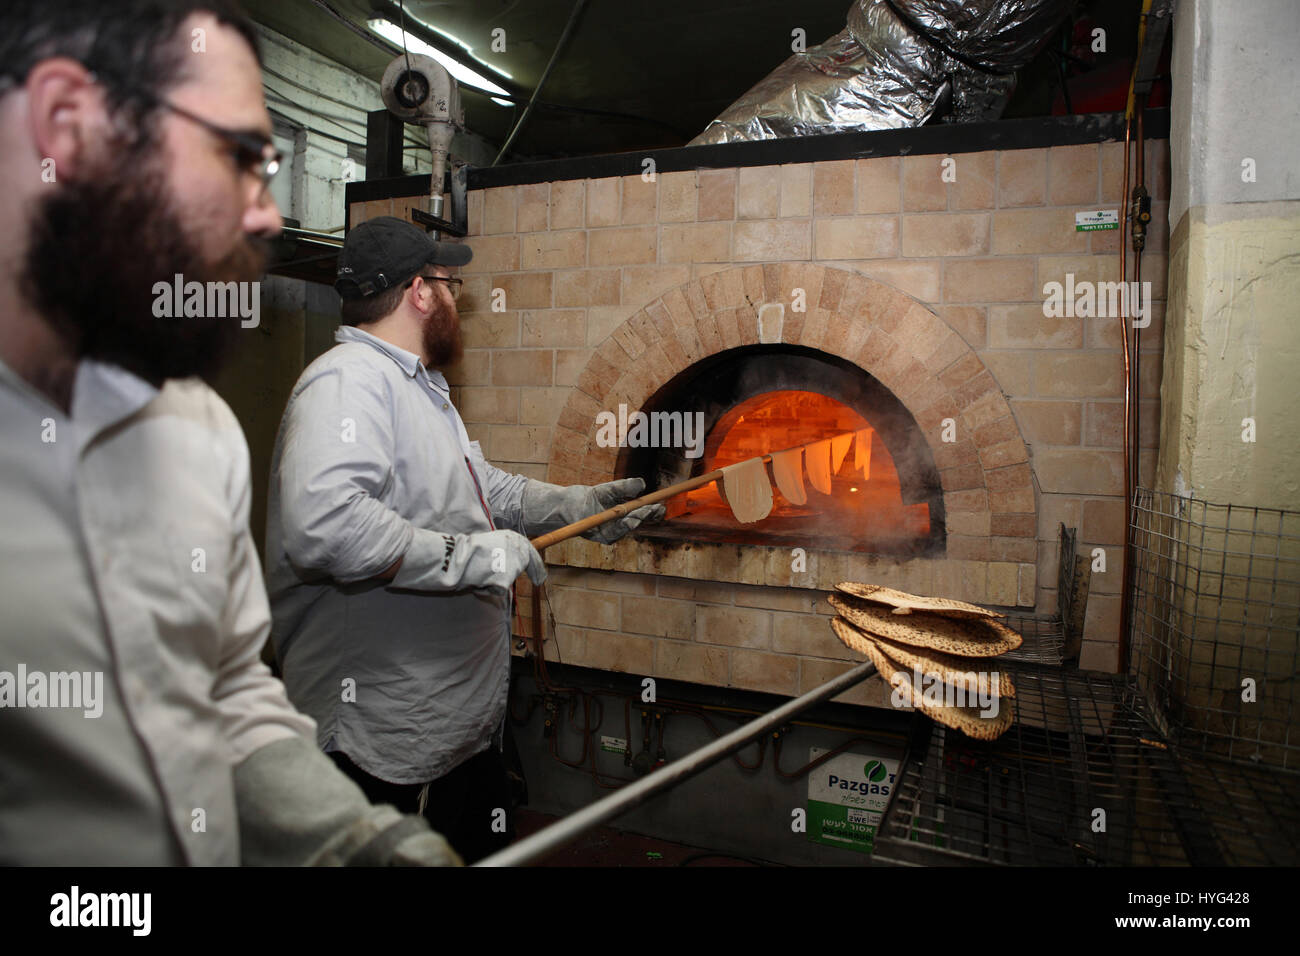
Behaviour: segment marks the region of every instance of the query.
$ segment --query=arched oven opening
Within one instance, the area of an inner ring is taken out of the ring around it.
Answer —
[[[831,494],[823,494],[805,479],[806,503],[788,501],[773,483],[773,513],[758,523],[741,525],[713,484],[670,500],[665,522],[641,529],[642,536],[657,539],[786,546],[907,556],[941,556],[945,550],[945,520],[941,483],[931,451],[911,413],[890,391],[861,368],[834,355],[793,345],[756,345],[719,352],[683,371],[655,392],[640,411],[652,417],[657,413],[681,415],[683,440],[672,447],[621,447],[616,470],[620,476],[641,476],[652,490],[749,458],[851,432],[862,447],[848,450],[831,477]]]

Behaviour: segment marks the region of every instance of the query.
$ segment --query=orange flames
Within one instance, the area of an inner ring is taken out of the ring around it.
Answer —
[[[929,510],[926,504],[905,505],[901,498],[899,477],[891,456],[869,423],[854,410],[827,396],[807,391],[784,390],[760,394],[732,408],[712,429],[706,443],[701,470],[708,471],[758,456],[855,432],[851,446],[841,439],[831,458],[831,494],[822,494],[812,484],[806,466],[802,475],[807,502],[801,506],[788,501],[773,480],[773,509],[770,516],[757,524],[741,526],[713,483],[669,501],[669,517],[688,524],[721,530],[744,528],[785,537],[823,533],[864,543],[903,539],[928,534],[930,527]]]

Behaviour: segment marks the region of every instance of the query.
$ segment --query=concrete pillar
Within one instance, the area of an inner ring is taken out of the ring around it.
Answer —
[[[1173,23],[1170,230],[1169,276],[1161,407],[1161,443],[1155,488],[1217,502],[1300,510],[1300,214],[1300,128],[1293,99],[1300,86],[1300,59],[1294,52],[1300,36],[1300,5],[1291,0],[1253,0],[1248,4],[1227,4],[1203,0],[1180,0]]]

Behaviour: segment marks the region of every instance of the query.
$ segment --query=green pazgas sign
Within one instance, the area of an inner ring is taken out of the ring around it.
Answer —
[[[867,853],[872,852],[875,832],[892,793],[898,768],[898,759],[858,754],[841,754],[813,770],[808,776],[807,835],[812,842],[841,847]],[[810,748],[810,759],[815,759],[827,751],[819,748]]]
[[[1119,228],[1119,211],[1114,209],[1083,212],[1076,212],[1075,217],[1076,231],[1087,231],[1114,230]]]

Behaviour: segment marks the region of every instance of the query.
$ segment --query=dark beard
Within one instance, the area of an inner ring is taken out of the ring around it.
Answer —
[[[463,345],[458,316],[454,314],[454,309],[444,309],[439,303],[424,323],[423,334],[423,344],[425,353],[430,359],[430,368],[441,369],[459,360],[463,354]]]
[[[83,181],[63,183],[35,206],[21,291],[30,303],[70,344],[78,357],[116,363],[158,386],[167,378],[213,375],[228,356],[240,321],[238,317],[154,316],[155,282],[171,283],[178,272],[185,281],[255,281],[266,271],[267,243],[250,236],[216,262],[204,259],[187,233],[167,191],[168,176],[161,160],[132,153],[102,169],[90,170]]]

